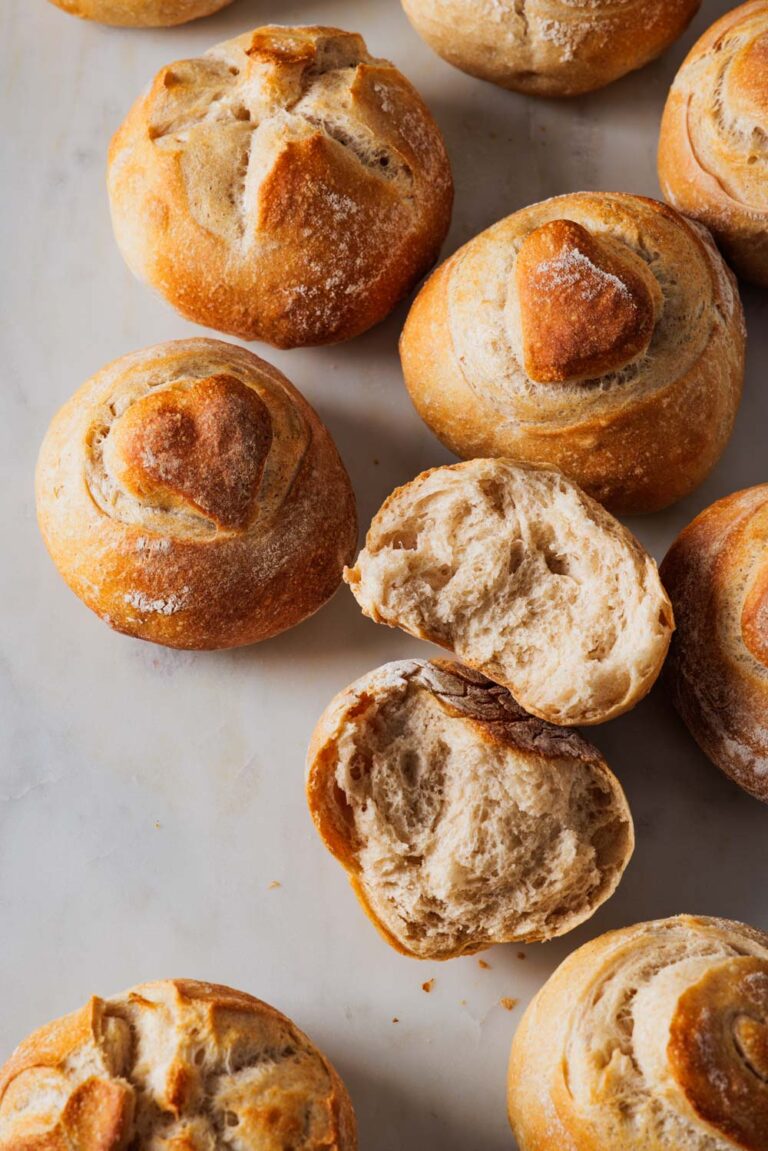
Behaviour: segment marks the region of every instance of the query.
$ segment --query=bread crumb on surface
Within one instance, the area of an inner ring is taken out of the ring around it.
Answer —
[[[431,993],[435,985],[435,980],[436,979],[432,978],[422,984],[422,990],[426,993]]]
[[[281,888],[282,884],[279,881],[275,880],[268,885],[268,890],[273,890]]]
[[[526,958],[526,953],[524,952],[518,952],[516,957],[520,960],[525,960]]]
[[[502,997],[499,1002],[504,1009],[511,1012],[515,1009],[519,1002],[517,998]]]
[[[491,970],[492,968],[490,964],[486,961],[482,959],[478,959],[477,962],[479,967],[484,970]]]
[[[399,1018],[397,1017],[393,1017],[392,1019],[392,1023],[394,1024],[398,1024],[399,1022]]]

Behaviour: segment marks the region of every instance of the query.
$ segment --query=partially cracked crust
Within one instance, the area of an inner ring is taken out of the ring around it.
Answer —
[[[357,1151],[355,1116],[346,1089],[330,1063],[291,1021],[266,1004],[246,994],[222,986],[186,980],[171,980],[140,985],[108,1000],[95,997],[81,1010],[47,1025],[24,1040],[0,1071],[0,1151],[208,1151],[212,1148],[247,1151]]]
[[[365,912],[392,947],[414,958],[443,960],[477,952],[495,943],[549,939],[566,933],[591,916],[617,887],[634,847],[632,821],[622,789],[596,749],[572,730],[554,727],[524,712],[505,689],[453,661],[412,661],[390,663],[353,683],[332,701],[315,729],[308,755],[307,797],[312,816],[325,845],[343,865]]]
[[[213,14],[230,4],[233,0],[51,0],[64,11],[79,17],[115,26],[132,27],[170,27]]]

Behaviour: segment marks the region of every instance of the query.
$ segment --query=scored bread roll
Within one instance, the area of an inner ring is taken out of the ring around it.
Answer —
[[[463,666],[445,660],[390,662],[356,681],[333,700],[317,725],[308,756],[307,800],[321,838],[348,872],[361,904],[390,945],[412,957],[443,960],[476,952],[495,943],[542,940],[562,935],[590,917],[617,887],[634,847],[632,820],[622,789],[597,750],[571,730],[549,725],[525,713],[506,690]]]
[[[659,153],[659,178],[665,198],[687,215],[708,226],[736,271],[746,279],[768,287],[768,0],[751,0],[723,16],[701,37],[685,60],[672,86],[662,120]]]
[[[248,339],[260,339],[281,347],[330,343],[351,338],[382,320],[436,260],[450,221],[452,190],[450,167],[440,132],[417,92],[391,63],[370,56],[362,37],[331,28],[266,26],[214,47],[204,56],[163,67],[116,134],[110,148],[108,182],[115,236],[129,267],[190,320]]]
[[[364,613],[374,620],[443,646],[499,684],[505,685],[526,711],[557,724],[597,724],[630,710],[651,688],[664,662],[674,624],[672,610],[654,562],[630,532],[562,475],[494,458],[435,468],[393,492],[375,516],[355,566],[343,574]]]
[[[173,26],[215,13],[229,4],[233,0],[52,0],[52,2],[67,12],[82,18],[118,26],[149,27]]]
[[[142,984],[110,999],[92,998],[85,1007],[36,1031],[20,1045],[0,1071],[0,1151],[201,1151],[224,1146],[250,1151],[357,1151],[355,1115],[345,1087],[328,1060],[288,1018],[252,996],[217,985],[187,980],[168,980]]]
[[[115,630],[173,647],[210,649],[255,643],[292,626],[317,610],[340,585],[343,566],[353,556],[357,533],[354,497],[346,471],[328,432],[311,407],[279,371],[246,350],[219,341],[194,339],[158,345],[122,358],[100,371],[65,404],[50,426],[40,451],[36,482],[38,521],[53,561],[74,592]]]
[[[442,442],[462,458],[497,455],[557,467],[614,512],[653,512],[685,496],[703,480],[719,458],[731,434],[744,378],[745,332],[743,313],[735,282],[705,231],[661,203],[633,195],[588,192],[557,197],[518,211],[469,242],[435,272],[414,302],[400,342],[405,382],[417,411]]]
[[[741,924],[720,919],[683,916],[639,925],[604,935],[576,951],[558,968],[528,1008],[513,1041],[508,1080],[509,1120],[521,1151],[767,1151],[768,1130],[768,935]]]
[[[701,0],[524,0],[403,0],[403,6],[417,32],[445,60],[467,73],[509,89],[545,97],[573,96],[600,88],[653,60],[682,34],[700,6]]]
[[[664,674],[673,702],[702,750],[724,773],[757,798],[768,802],[768,535],[768,483],[727,496],[703,511],[680,535],[670,549],[661,567],[662,578],[674,606],[678,627]]]

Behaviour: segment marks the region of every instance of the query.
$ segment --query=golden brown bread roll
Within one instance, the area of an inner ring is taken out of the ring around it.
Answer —
[[[513,1042],[508,1081],[509,1116],[521,1151],[767,1151],[768,1135],[768,936],[741,924],[719,919],[686,916],[642,924],[604,935],[576,951],[555,972],[527,1009]]]
[[[173,647],[209,649],[255,643],[298,623],[319,608],[338,588],[344,563],[352,557],[357,535],[354,499],[349,479],[327,430],[301,395],[276,369],[244,349],[214,340],[194,339],[163,344],[126,356],[100,371],[77,392],[55,417],[42,445],[37,470],[37,516],[48,549],[61,574],[78,596],[116,630]]]
[[[523,0],[405,0],[402,5],[417,31],[435,51],[452,64],[470,74],[510,89],[546,97],[571,96],[597,89],[653,60],[681,35],[700,6],[700,0]]]
[[[720,769],[748,792],[768,803],[768,521],[768,483],[736,493],[706,508],[678,537],[662,563],[662,578],[674,605],[678,626],[664,677],[674,703],[699,746]]]
[[[345,1087],[330,1063],[291,1021],[271,1007],[249,995],[221,986],[187,980],[169,980],[143,984],[108,1000],[93,997],[85,1007],[38,1030],[24,1041],[0,1070],[0,1151],[204,1151],[223,1146],[253,1151],[357,1151],[355,1116]]]
[[[444,444],[461,457],[500,456],[557,467],[615,513],[656,511],[693,491],[716,463],[731,434],[743,384],[745,341],[743,312],[733,278],[704,230],[656,201],[626,194],[582,193],[554,198],[518,211],[469,242],[434,273],[413,303],[400,344],[405,381],[417,411]]]
[[[148,27],[173,26],[215,13],[229,4],[233,0],[52,0],[52,2],[67,12],[82,18],[119,26]]]
[[[526,711],[556,724],[598,724],[629,710],[651,689],[665,658],[674,625],[671,607],[653,560],[626,528],[560,473],[530,468],[504,459],[478,460],[429,470],[394,492],[375,515],[356,564],[343,575],[366,616],[453,651],[461,661],[507,688]]]
[[[436,260],[449,224],[452,199],[451,169],[438,128],[415,90],[390,62],[370,57],[362,37],[330,28],[266,26],[217,46],[201,58],[177,62],[161,70],[147,94],[140,98],[111,143],[108,180],[115,235],[133,273],[156,289],[188,319],[248,339],[260,339],[282,347],[330,343],[353,337],[381,320]]]
[[[768,287],[768,0],[751,0],[723,16],[698,41],[682,65],[671,90],[662,121],[659,154],[659,177],[665,198],[687,215],[707,225],[740,276]]]
[[[410,957],[441,960],[471,954],[496,943],[549,939],[566,933],[591,916],[616,889],[634,848],[633,824],[624,794],[599,752],[572,730],[548,725],[524,712],[506,690],[456,662],[411,660],[390,663],[357,680],[334,699],[316,726],[308,756],[307,799],[319,834],[345,868],[361,904],[388,943]]]

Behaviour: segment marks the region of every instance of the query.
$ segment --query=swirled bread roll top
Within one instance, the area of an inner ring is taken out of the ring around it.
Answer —
[[[52,2],[67,12],[79,17],[117,26],[150,27],[172,26],[213,14],[229,4],[233,0],[52,0]]]
[[[256,642],[298,623],[328,599],[340,583],[343,566],[353,552],[357,534],[354,498],[346,472],[328,432],[305,400],[277,370],[243,349],[210,339],[171,342],[127,356],[101,371],[68,402],[53,421],[41,449],[37,473],[38,518],[49,552],[64,578],[83,601],[117,630],[176,647],[215,648]]]
[[[665,198],[687,215],[707,225],[740,276],[768,287],[768,0],[751,0],[721,17],[697,42],[678,73],[669,96],[662,121],[659,155],[659,176]]]
[[[567,932],[589,917],[615,891],[634,847],[632,821],[623,791],[597,750],[571,730],[548,725],[524,712],[505,689],[454,662],[412,660],[388,664],[362,677],[335,698],[317,725],[308,756],[308,801],[316,826],[327,847],[345,867],[365,911],[390,944],[411,957],[442,960],[473,953],[494,943],[548,939]]]
[[[403,0],[403,6],[414,27],[430,46],[448,62],[470,74],[514,90],[547,97],[572,96],[600,88],[655,58],[680,36],[700,6],[700,0],[527,0],[522,4],[513,0]]]
[[[116,239],[130,267],[189,319],[249,339],[258,338],[282,347],[328,343],[352,337],[381,320],[435,261],[450,221],[452,182],[446,151],[437,126],[415,90],[390,62],[370,57],[362,37],[334,29],[265,27],[217,46],[201,58],[177,62],[161,70],[147,94],[137,101],[110,148],[109,188]]]
[[[143,984],[110,999],[92,998],[83,1009],[40,1028],[20,1045],[0,1071],[0,1150],[5,1151],[94,1151],[123,1151],[128,1147],[151,1151],[205,1151],[221,1142],[223,1131],[241,1151],[281,1151],[288,1146],[298,1151],[357,1151],[356,1121],[345,1087],[328,1061],[289,1019],[258,999],[225,987],[183,979]]]
[[[555,465],[613,511],[646,512],[659,509],[691,492],[714,466],[731,434],[743,384],[745,339],[743,314],[735,283],[706,232],[660,203],[626,194],[582,193],[555,198],[519,211],[472,240],[439,268],[421,291],[410,312],[400,344],[405,381],[416,409],[438,437],[459,456],[507,456],[531,463]]]
[[[723,920],[685,916],[635,926],[600,937],[568,957],[530,1004],[513,1042],[508,1083],[510,1121],[521,1151],[725,1151],[767,1151],[768,1135],[768,936],[743,925]]]
[[[557,724],[598,724],[633,707],[651,688],[663,663],[675,623],[653,559],[618,521],[559,473],[527,467],[504,459],[476,460],[430,470],[394,492],[375,516],[354,567],[343,574],[366,616],[452,650],[460,660],[507,688],[526,711]]]
[[[679,536],[664,559],[661,575],[675,607],[679,628],[664,678],[675,704],[698,744],[716,765],[750,793],[768,803],[768,527],[768,485],[761,485],[731,495],[704,510]]]

